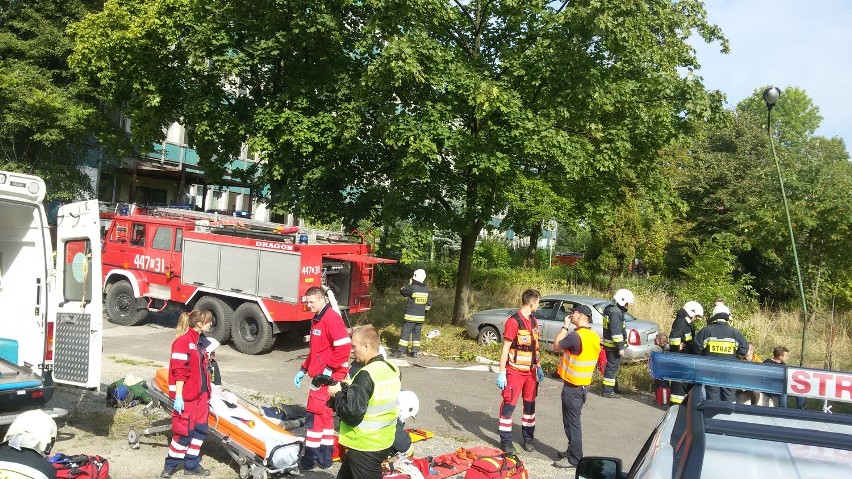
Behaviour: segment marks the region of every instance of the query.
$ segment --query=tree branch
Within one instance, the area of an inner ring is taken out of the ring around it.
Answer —
[[[470,21],[472,26],[473,26],[477,25],[473,17],[467,9],[463,4],[461,4],[459,0],[454,0],[454,2],[459,8],[467,17]]]

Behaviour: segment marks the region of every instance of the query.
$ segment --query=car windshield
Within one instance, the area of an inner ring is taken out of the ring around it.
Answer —
[[[598,303],[593,306],[597,311],[603,315],[605,307],[613,303],[603,301]],[[624,320],[627,322],[637,319],[628,312],[624,312]]]

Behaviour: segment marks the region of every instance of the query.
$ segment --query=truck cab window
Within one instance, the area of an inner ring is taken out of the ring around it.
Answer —
[[[130,239],[130,244],[138,246],[145,246],[145,224],[132,224],[132,231]]]
[[[161,226],[157,228],[152,244],[152,248],[155,249],[167,251],[171,251],[172,247],[173,228],[166,226]]]
[[[176,233],[174,247],[174,251],[177,252],[181,252],[182,250],[182,245],[183,229],[181,228],[177,228]]]

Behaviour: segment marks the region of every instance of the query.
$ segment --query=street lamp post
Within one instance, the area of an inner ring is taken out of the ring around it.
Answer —
[[[767,106],[767,129],[780,185],[788,229],[792,248],[793,256],[797,277],[803,314],[802,338],[801,347],[800,365],[802,367],[805,355],[806,333],[806,327],[808,319],[807,306],[799,264],[794,236],[784,184],[779,162],[777,156],[774,145],[774,140],[771,127],[771,112],[780,97],[781,92],[779,88],[772,86],[763,91],[763,98]]]

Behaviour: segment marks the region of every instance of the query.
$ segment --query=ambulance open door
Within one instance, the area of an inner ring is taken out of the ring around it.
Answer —
[[[56,383],[95,389],[101,386],[101,369],[103,330],[101,248],[98,201],[92,200],[62,206],[59,210],[57,221],[56,274],[50,301],[54,317],[53,342],[54,351],[53,378]]]

